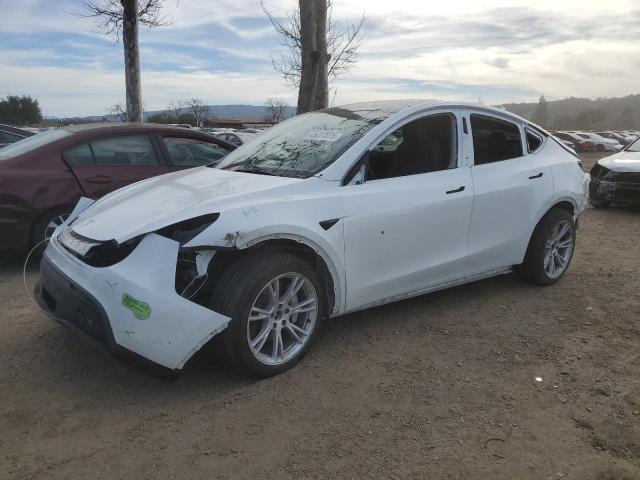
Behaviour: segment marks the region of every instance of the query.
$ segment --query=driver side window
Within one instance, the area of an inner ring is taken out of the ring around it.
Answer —
[[[389,134],[370,150],[361,169],[354,176],[349,183],[354,184],[375,180],[414,175],[450,169],[457,167],[457,147],[456,122],[454,114],[436,114],[417,119],[402,126]]]

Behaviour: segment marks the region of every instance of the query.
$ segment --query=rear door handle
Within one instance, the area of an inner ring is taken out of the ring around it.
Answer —
[[[113,181],[112,177],[103,175],[96,175],[98,176],[88,177],[84,180],[88,183],[97,184],[107,184],[112,182]]]
[[[529,177],[530,180],[533,179],[541,178],[543,176],[543,172],[541,172],[536,175],[532,176]]]
[[[462,186],[458,188],[453,190],[446,191],[446,194],[450,194],[457,193],[461,192],[465,190],[465,186]]]

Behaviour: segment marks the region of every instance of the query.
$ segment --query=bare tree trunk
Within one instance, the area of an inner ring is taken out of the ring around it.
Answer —
[[[299,0],[300,20],[301,70],[297,110],[298,114],[328,107],[328,65],[330,57],[327,51],[327,0]]]
[[[126,98],[128,121],[133,122],[143,122],[141,90],[140,69],[140,64],[138,42],[138,0],[121,0],[123,8],[123,15],[122,34],[124,50],[126,92]]]
[[[328,87],[328,70],[329,56],[327,52],[327,13],[328,9],[327,0],[315,0],[315,14],[316,24],[315,28],[316,42],[316,53],[315,51],[316,64],[314,70],[315,76],[314,85],[315,89],[313,101],[313,110],[322,109],[328,107],[328,98],[329,94]]]
[[[297,109],[298,114],[313,111],[314,79],[315,81],[314,63],[315,65],[314,57],[316,38],[315,27],[316,29],[315,14],[315,0],[299,0],[300,20],[301,65],[301,75],[299,89]]]

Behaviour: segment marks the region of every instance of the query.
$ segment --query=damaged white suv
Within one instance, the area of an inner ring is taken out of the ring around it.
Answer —
[[[280,124],[228,155],[219,165],[188,170],[141,181],[94,202],[82,199],[66,223],[57,229],[44,254],[36,294],[40,305],[55,319],[89,335],[119,355],[136,357],[178,371],[201,346],[213,339],[238,368],[263,378],[289,369],[305,354],[325,317],[338,315],[515,270],[528,280],[541,285],[552,285],[564,275],[573,256],[577,219],[586,204],[588,179],[575,155],[538,126],[504,111],[480,105],[440,102],[396,101],[355,104],[301,115]]]

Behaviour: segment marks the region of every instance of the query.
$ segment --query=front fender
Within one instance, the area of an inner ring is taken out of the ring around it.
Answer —
[[[244,231],[220,228],[225,224],[214,224],[185,245],[186,248],[211,247],[229,248],[243,250],[270,240],[285,239],[298,242],[314,250],[324,261],[333,280],[335,300],[333,315],[341,313],[344,309],[346,294],[343,256],[339,253],[344,250],[342,220],[330,229],[325,231],[317,224],[317,230],[310,226],[305,226],[286,224],[281,224],[262,226]]]

